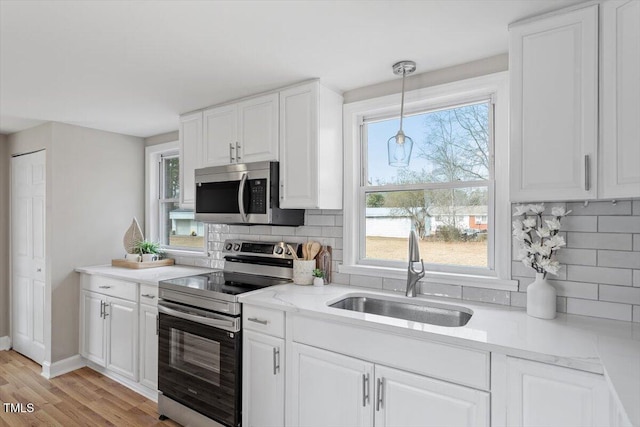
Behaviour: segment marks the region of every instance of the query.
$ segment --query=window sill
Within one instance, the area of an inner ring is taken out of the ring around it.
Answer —
[[[183,250],[173,249],[163,249],[164,254],[168,255],[172,257],[187,257],[198,258],[209,259],[209,255],[202,250],[198,251]]]
[[[420,282],[444,284],[509,291],[518,291],[518,280],[505,280],[490,276],[446,273],[440,272],[431,272],[427,271],[425,277]],[[351,265],[339,265],[339,273],[379,277],[406,280],[407,276],[406,269],[373,266]]]

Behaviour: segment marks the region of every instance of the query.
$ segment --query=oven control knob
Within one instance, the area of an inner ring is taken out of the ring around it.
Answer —
[[[236,243],[233,248],[235,252],[236,251],[239,251],[240,249],[240,244],[238,244]]]
[[[275,252],[277,255],[281,255],[283,252],[283,248],[279,246],[276,246],[275,248]]]
[[[225,246],[225,251],[230,251],[232,249],[233,245],[232,243],[227,243]]]

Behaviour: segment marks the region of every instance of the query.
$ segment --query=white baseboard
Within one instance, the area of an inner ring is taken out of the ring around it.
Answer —
[[[9,336],[4,336],[0,337],[0,351],[2,351],[9,350],[11,347],[11,340]]]
[[[75,355],[57,362],[51,363],[45,360],[42,364],[42,371],[41,375],[46,378],[49,379],[56,377],[86,366],[85,360],[79,355]]]

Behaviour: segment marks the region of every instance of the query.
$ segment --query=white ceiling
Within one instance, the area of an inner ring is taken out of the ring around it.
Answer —
[[[0,1],[0,133],[12,133],[50,120],[145,137],[178,129],[178,114],[316,77],[335,89],[345,91],[394,79],[390,66],[398,60],[410,59],[417,62],[418,74],[508,52],[507,25],[513,21],[581,0],[562,0],[281,1]]]

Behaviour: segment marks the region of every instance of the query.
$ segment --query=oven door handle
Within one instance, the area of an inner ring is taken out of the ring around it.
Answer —
[[[240,181],[238,192],[238,202],[240,214],[243,222],[247,223],[247,216],[244,207],[244,196],[245,184],[247,180],[247,174],[248,173],[244,172]]]
[[[161,313],[173,316],[179,318],[214,327],[220,328],[234,332],[237,332],[239,329],[233,320],[229,320],[221,318],[216,318],[208,317],[212,314],[208,314],[207,317],[201,316],[180,310],[167,307],[166,305],[160,304],[158,306],[158,311]]]

